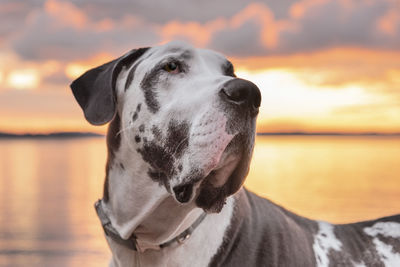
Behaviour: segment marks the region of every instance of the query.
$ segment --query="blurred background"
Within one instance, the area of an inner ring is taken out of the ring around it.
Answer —
[[[30,1],[0,0],[0,266],[105,266],[110,256],[101,228],[93,208],[93,203],[102,196],[106,151],[104,134],[107,126],[93,127],[86,122],[69,89],[70,82],[88,69],[117,57],[133,48],[162,44],[171,40],[183,40],[199,47],[208,48],[221,52],[234,62],[237,76],[251,80],[260,87],[263,99],[257,126],[258,133],[251,170],[245,187],[303,216],[340,223],[371,219],[400,212],[400,0],[352,0],[248,1],[232,0],[214,1],[152,0],[144,1],[34,0]]]

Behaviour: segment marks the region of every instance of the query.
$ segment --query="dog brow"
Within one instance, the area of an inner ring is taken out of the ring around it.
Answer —
[[[187,61],[193,58],[194,56],[192,51],[188,49],[186,49],[182,50],[182,48],[174,47],[168,50],[168,52],[172,54],[177,54],[173,56],[175,57],[175,58],[182,61]]]

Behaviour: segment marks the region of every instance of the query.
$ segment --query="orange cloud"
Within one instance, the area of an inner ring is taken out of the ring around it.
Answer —
[[[303,17],[308,9],[312,8],[314,6],[321,5],[326,3],[330,1],[328,0],[304,0],[297,2],[292,5],[289,10],[289,14],[290,14],[292,18],[298,19]]]
[[[398,9],[391,9],[382,17],[377,21],[377,26],[380,31],[388,35],[395,36],[397,32],[398,28],[400,24],[400,8],[396,8]]]
[[[49,0],[45,2],[44,8],[45,12],[52,16],[57,18],[57,21],[66,25],[72,26],[78,29],[82,29],[88,22],[86,15],[79,9],[69,2],[53,0]]]
[[[213,33],[219,30],[224,28],[226,25],[226,21],[222,19],[217,19],[203,25],[196,22],[192,22],[184,23],[177,21],[172,21],[163,26],[161,30],[161,36],[164,41],[170,41],[176,38],[183,37],[187,38],[196,45],[202,47],[206,46],[209,42]]]
[[[335,69],[342,69],[346,71],[353,69],[372,69],[380,73],[382,69],[392,68],[395,69],[400,67],[400,51],[386,51],[352,47],[338,47],[336,48],[328,49],[307,53],[299,53],[291,55],[273,55],[261,57],[249,57],[245,58],[233,57],[231,59],[235,64],[235,65],[248,70],[256,70],[274,68],[280,68],[305,69],[312,68],[316,70],[325,70],[329,71]]]
[[[239,13],[233,17],[230,24],[232,28],[237,28],[244,23],[249,20],[253,20],[260,24],[262,28],[262,33],[261,39],[264,45],[269,48],[273,48],[277,46],[278,42],[279,36],[278,36],[281,25],[274,20],[274,15],[270,9],[264,5],[260,3],[253,3],[249,5]]]
[[[295,29],[295,26],[291,23],[284,20],[279,21],[275,20],[273,12],[265,5],[260,3],[252,3],[229,19],[218,18],[204,24],[201,24],[197,22],[189,22],[185,23],[177,21],[172,21],[168,23],[161,28],[161,36],[164,41],[169,41],[175,38],[184,37],[188,39],[196,45],[202,47],[207,46],[210,42],[213,34],[218,34],[218,31],[226,29],[236,30],[245,23],[251,21],[259,25],[262,29],[260,38],[263,44],[267,48],[275,48],[279,43],[279,33],[283,30]]]

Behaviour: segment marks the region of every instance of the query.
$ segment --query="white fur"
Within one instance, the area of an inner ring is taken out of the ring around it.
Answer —
[[[154,266],[177,267],[182,266],[203,267],[208,266],[212,258],[217,252],[223,241],[225,231],[229,225],[233,211],[234,203],[233,197],[227,198],[227,203],[219,214],[209,214],[194,232],[190,238],[181,245],[177,244],[172,245],[161,250],[147,250],[143,252],[134,252],[124,247],[117,244],[112,240],[108,238],[109,245],[113,253],[113,258],[110,264],[111,267],[140,266]]]
[[[356,263],[358,262],[352,262],[354,267],[368,267],[363,263],[365,262]]]
[[[364,228],[364,232],[369,235],[374,237],[373,242],[375,246],[377,251],[385,265],[386,266],[391,266],[395,267],[399,266],[400,260],[400,254],[393,251],[393,247],[392,246],[381,241],[377,236],[382,235],[386,237],[400,238],[400,224],[395,222],[376,222],[373,226]]]
[[[384,243],[377,238],[373,238],[373,242],[375,245],[377,251],[381,258],[386,267],[398,267],[400,262],[400,254],[393,252],[393,247],[390,245]]]
[[[317,234],[314,238],[313,250],[316,257],[317,265],[320,267],[329,267],[329,260],[328,256],[330,249],[334,250],[339,251],[341,250],[342,244],[336,237],[333,230],[334,226],[329,223],[318,221],[319,230]]]
[[[364,228],[364,232],[371,236],[376,236],[380,234],[387,237],[400,238],[400,223],[394,222],[378,222],[373,225],[374,226]]]

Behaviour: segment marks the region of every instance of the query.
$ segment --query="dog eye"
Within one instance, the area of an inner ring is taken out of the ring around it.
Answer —
[[[175,62],[170,62],[168,63],[162,68],[166,71],[173,74],[176,74],[181,72],[179,65]]]

